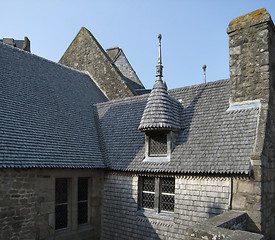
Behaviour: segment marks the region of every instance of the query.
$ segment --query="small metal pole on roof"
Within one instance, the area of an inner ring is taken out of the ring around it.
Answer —
[[[203,64],[202,68],[204,72],[204,77],[203,82],[205,85],[206,81],[206,67],[208,66],[204,65]]]
[[[159,41],[158,54],[158,65],[156,67],[156,75],[157,79],[155,80],[162,80],[163,75],[162,74],[162,70],[163,68],[162,63],[161,48],[161,42],[162,36],[160,33],[158,36]]]

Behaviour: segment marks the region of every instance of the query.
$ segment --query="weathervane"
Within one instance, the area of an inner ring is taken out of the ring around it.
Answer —
[[[158,36],[159,41],[158,54],[158,65],[156,67],[156,75],[157,79],[155,80],[162,80],[163,74],[162,76],[162,71],[163,67],[162,64],[161,49],[161,41],[162,37],[160,33]]]

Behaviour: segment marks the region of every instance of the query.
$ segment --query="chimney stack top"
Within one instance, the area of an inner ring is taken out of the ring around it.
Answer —
[[[256,10],[247,14],[240,16],[232,20],[229,24],[227,31],[228,34],[239,29],[243,29],[252,26],[265,22],[267,22],[271,20],[271,17],[267,10],[265,8],[261,8],[261,9]]]

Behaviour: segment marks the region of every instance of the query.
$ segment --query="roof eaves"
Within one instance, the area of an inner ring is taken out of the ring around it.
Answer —
[[[160,168],[162,169],[157,168],[153,168],[147,167],[146,169],[142,168],[133,167],[128,167],[124,168],[120,167],[110,167],[109,170],[117,171],[130,172],[140,172],[157,173],[161,172],[162,173],[181,174],[222,174],[239,175],[237,174],[251,176],[251,169],[235,170],[222,170],[218,171],[213,169],[214,170],[205,170],[207,171],[201,170],[185,170],[181,169],[181,170],[165,168]]]

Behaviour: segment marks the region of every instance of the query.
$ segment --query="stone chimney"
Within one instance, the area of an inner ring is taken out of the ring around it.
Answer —
[[[23,45],[22,49],[26,51],[30,52],[30,41],[27,36],[26,38],[25,36]]]
[[[258,230],[264,234],[266,239],[274,239],[275,233],[274,223],[275,215],[275,207],[274,203],[275,195],[275,137],[275,85],[275,34],[274,25],[269,14],[266,9],[259,9],[252,12],[234,19],[230,23],[227,30],[229,37],[229,53],[230,57],[229,62],[231,83],[230,98],[230,103],[258,100],[260,100],[261,104],[259,109],[258,126],[256,130],[256,137],[253,152],[251,152],[251,163],[253,170],[252,177],[248,180],[248,185],[243,188],[247,190],[241,190],[241,183],[237,183],[232,196],[232,209],[246,211],[253,223],[248,223],[247,229],[255,231],[254,227],[257,226]]]
[[[229,59],[230,77],[232,81],[231,90],[231,102],[239,102],[259,99],[263,102],[267,102],[270,92],[271,81],[273,80],[272,72],[274,72],[274,61],[275,57],[273,49],[274,49],[274,25],[269,14],[266,9],[263,8],[233,19],[230,23],[227,29],[227,32],[229,36]]]
[[[3,38],[3,40],[0,40],[1,41],[4,43],[8,44],[15,47],[19,48],[26,51],[30,52],[30,40],[26,37],[25,36],[24,40],[15,40],[12,38]]]

